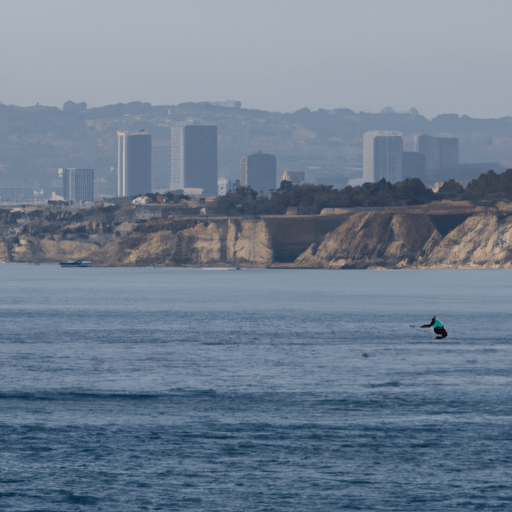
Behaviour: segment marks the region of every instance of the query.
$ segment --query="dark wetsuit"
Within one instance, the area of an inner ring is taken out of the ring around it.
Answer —
[[[442,339],[447,338],[448,334],[443,324],[434,316],[431,321],[430,324],[426,324],[421,326],[422,328],[426,328],[433,327],[433,329],[436,334],[436,339]]]

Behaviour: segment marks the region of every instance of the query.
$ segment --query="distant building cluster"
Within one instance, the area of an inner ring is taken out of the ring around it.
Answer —
[[[154,147],[151,134],[144,130],[136,131],[117,131],[118,148],[117,161],[117,197],[134,197],[154,191],[162,192],[169,191],[183,194],[195,199],[222,196],[241,186],[250,187],[258,193],[269,195],[277,188],[277,161],[275,155],[261,152],[240,157],[240,179],[232,180],[218,176],[218,127],[214,125],[204,125],[190,123],[170,127],[170,137],[166,140],[158,138]],[[83,202],[94,201],[94,169],[59,168],[59,180],[54,180],[53,185],[57,189],[62,187],[62,195],[52,192],[52,200],[63,200],[72,204]],[[305,180],[304,172],[295,172],[286,170],[281,178],[298,185]],[[82,110],[84,105],[67,102],[64,110],[75,111]],[[241,108],[240,102],[227,102],[218,105],[235,109]],[[9,198],[14,194],[6,189],[2,192],[4,197]],[[154,188],[153,171],[156,172],[158,185]],[[106,181],[103,178],[97,181],[102,184]],[[34,197],[37,191],[29,194]]]
[[[174,192],[181,192],[192,197],[210,197],[225,194],[242,184],[264,194],[269,194],[276,188],[277,168],[275,155],[259,153],[242,157],[240,165],[241,179],[233,181],[218,177],[218,139],[217,126],[192,124],[171,127],[170,140],[170,174],[169,189]],[[145,193],[151,190],[151,135],[142,130],[141,132],[118,132],[118,197],[131,196]]]
[[[427,184],[432,184],[459,166],[459,142],[457,138],[449,136],[418,135],[414,137],[414,151],[410,152],[403,151],[403,134],[398,132],[380,131],[369,131],[363,135],[363,182],[377,182],[383,178],[392,183],[398,182],[408,177],[417,177]]]
[[[240,186],[249,187],[259,194],[268,195],[274,190],[303,184],[307,175],[311,182],[339,187],[354,186],[383,179],[393,183],[409,178],[418,178],[429,187],[452,178],[463,185],[490,169],[503,173],[510,158],[510,132],[507,119],[481,120],[477,123],[466,116],[444,114],[428,121],[414,109],[401,115],[388,108],[380,114],[355,113],[347,109],[317,110],[302,109],[292,114],[266,113],[241,108],[241,102],[239,101],[188,103],[165,108],[139,102],[107,106],[89,111],[86,103],[65,102],[59,115],[49,106],[21,111],[18,107],[4,105],[0,128],[3,138],[0,165],[0,203],[39,203],[45,200],[85,203],[107,196],[136,197],[152,192],[164,195],[169,191],[198,199],[227,194]],[[59,177],[42,172],[52,158],[56,171],[59,166]],[[460,163],[460,159],[477,162],[493,153],[499,158],[497,162]],[[101,142],[97,139],[108,125],[110,132]],[[25,116],[40,116],[41,122],[26,121]],[[46,153],[37,145],[32,144],[32,140],[41,140]],[[147,130],[136,131],[143,119]],[[43,125],[48,125],[47,133],[40,132]],[[361,138],[364,146],[361,163]]]
[[[218,127],[214,125],[190,124],[171,126],[169,139],[159,139],[153,148],[151,135],[145,131],[118,131],[117,197],[132,197],[152,191],[152,163],[156,168],[158,185],[155,190],[179,192],[195,199],[225,195],[240,186],[249,187],[258,193],[268,196],[284,181],[296,186],[305,182],[305,173],[286,169],[278,180],[276,155],[261,152],[240,157],[240,179],[232,180],[218,176]],[[404,151],[404,138],[402,132],[388,131],[367,131],[363,136],[363,177],[348,182],[355,186],[367,182],[377,182],[382,179],[394,183],[410,178],[420,178],[428,187],[450,178],[459,179],[486,171],[488,164],[459,164],[459,139],[447,134],[430,135],[426,134],[413,136],[413,151]],[[59,169],[63,191],[61,198],[72,203],[94,201],[94,171],[90,169],[67,169]],[[0,198],[8,199],[15,195],[21,197],[19,192],[13,193],[14,189],[0,189]],[[70,110],[82,109],[84,105],[76,105],[71,103],[65,107]],[[238,109],[240,105],[236,102],[229,102],[222,106]],[[38,191],[26,191],[24,196],[36,198]]]
[[[166,169],[170,191],[182,193],[194,198],[222,196],[240,186],[249,187],[260,194],[269,195],[277,188],[277,160],[275,155],[261,152],[243,156],[240,161],[240,179],[232,181],[218,176],[218,126],[210,125],[185,124],[171,127],[169,145],[162,145],[162,138],[155,150],[159,169]],[[459,142],[457,138],[446,135],[415,135],[413,151],[404,151],[403,133],[390,131],[367,131],[363,137],[363,182],[376,182],[382,179],[394,183],[409,177],[418,177],[426,184],[433,184],[441,179],[444,172],[452,171],[459,166]],[[152,191],[152,159],[153,151],[151,135],[144,130],[136,131],[118,131],[117,197],[132,197]],[[71,203],[94,201],[94,169],[58,169],[63,188],[62,199]],[[279,182],[285,181],[297,186],[305,182],[305,173],[285,169]]]

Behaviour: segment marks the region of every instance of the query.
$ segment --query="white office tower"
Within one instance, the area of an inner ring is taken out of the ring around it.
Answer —
[[[118,197],[128,197],[151,192],[151,135],[143,130],[139,132],[118,132]]]
[[[402,180],[403,158],[403,138],[401,133],[386,131],[369,131],[364,134],[363,139],[363,182],[377,182],[384,178],[389,182],[394,183]]]

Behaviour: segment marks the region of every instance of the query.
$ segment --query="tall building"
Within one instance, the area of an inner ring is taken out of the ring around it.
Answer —
[[[171,171],[170,190],[181,190],[185,188],[184,181],[184,129],[185,127],[178,126],[180,127],[171,127]]]
[[[86,201],[94,201],[94,169],[65,169],[59,169],[59,173],[62,177],[63,187],[63,196],[64,200],[73,202]]]
[[[160,189],[165,190],[169,190],[169,164],[171,160],[171,152],[170,141],[168,137],[164,139],[156,139],[152,135],[151,177],[152,190],[156,190]]]
[[[134,132],[118,131],[118,190],[117,195],[120,197],[131,196],[151,192],[152,188],[151,183],[151,135],[143,130],[139,132]]]
[[[186,125],[188,126],[171,127],[171,181],[170,186],[171,190],[181,190],[189,188],[202,188],[204,196],[217,196],[218,192],[217,126]]]
[[[389,182],[394,183],[403,180],[403,138],[401,133],[384,131],[369,131],[364,134],[363,141],[363,178],[364,182],[376,182],[384,178]]]
[[[436,137],[428,135],[414,136],[414,150],[425,155],[426,167],[426,171],[439,170],[459,166],[459,142],[458,138],[446,136],[438,136]]]
[[[267,193],[271,190],[276,190],[276,159],[275,155],[259,153],[242,157],[240,164],[241,176],[241,185],[251,187],[254,191]]]

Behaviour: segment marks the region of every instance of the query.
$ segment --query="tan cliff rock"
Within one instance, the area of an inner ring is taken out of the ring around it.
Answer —
[[[26,244],[22,238],[21,245],[13,247],[13,254],[15,259],[21,261],[31,261],[35,258],[36,262],[42,261],[60,261],[84,259],[91,259],[99,249],[97,245],[90,242],[70,240],[55,240],[47,239],[39,240],[31,238],[26,240]]]
[[[512,268],[512,216],[499,217],[491,214],[483,214],[469,217],[466,221],[449,233],[434,247],[429,255],[420,262],[420,266],[434,268]]]
[[[9,261],[9,255],[8,246],[4,241],[0,242],[0,262],[3,263]]]
[[[220,219],[208,221],[197,221],[178,230],[173,230],[173,221],[152,223],[154,227],[159,229],[153,232],[145,232],[135,231],[122,240],[109,243],[96,255],[97,259],[108,265],[138,266],[143,265],[166,266],[186,265],[197,266],[212,266],[217,265],[265,267],[272,263],[272,252],[269,241],[269,234],[262,219]]]
[[[0,211],[0,262],[53,262],[78,259],[89,259],[96,265],[123,266],[222,266],[341,269],[346,268],[512,268],[512,204],[506,203],[490,206],[473,207],[469,204],[443,202],[431,206],[403,207],[308,216],[214,217],[185,217],[135,222],[131,209],[126,215],[112,210],[85,212],[57,212],[50,210],[35,210],[25,214]]]
[[[353,215],[344,223],[331,233],[327,234],[323,242],[317,247],[313,244],[308,250],[295,261],[295,266],[305,268],[366,268],[372,266],[379,266],[392,268],[407,266],[418,258],[425,249],[426,244],[441,237],[427,216],[420,214],[395,214],[388,212],[362,212]]]

